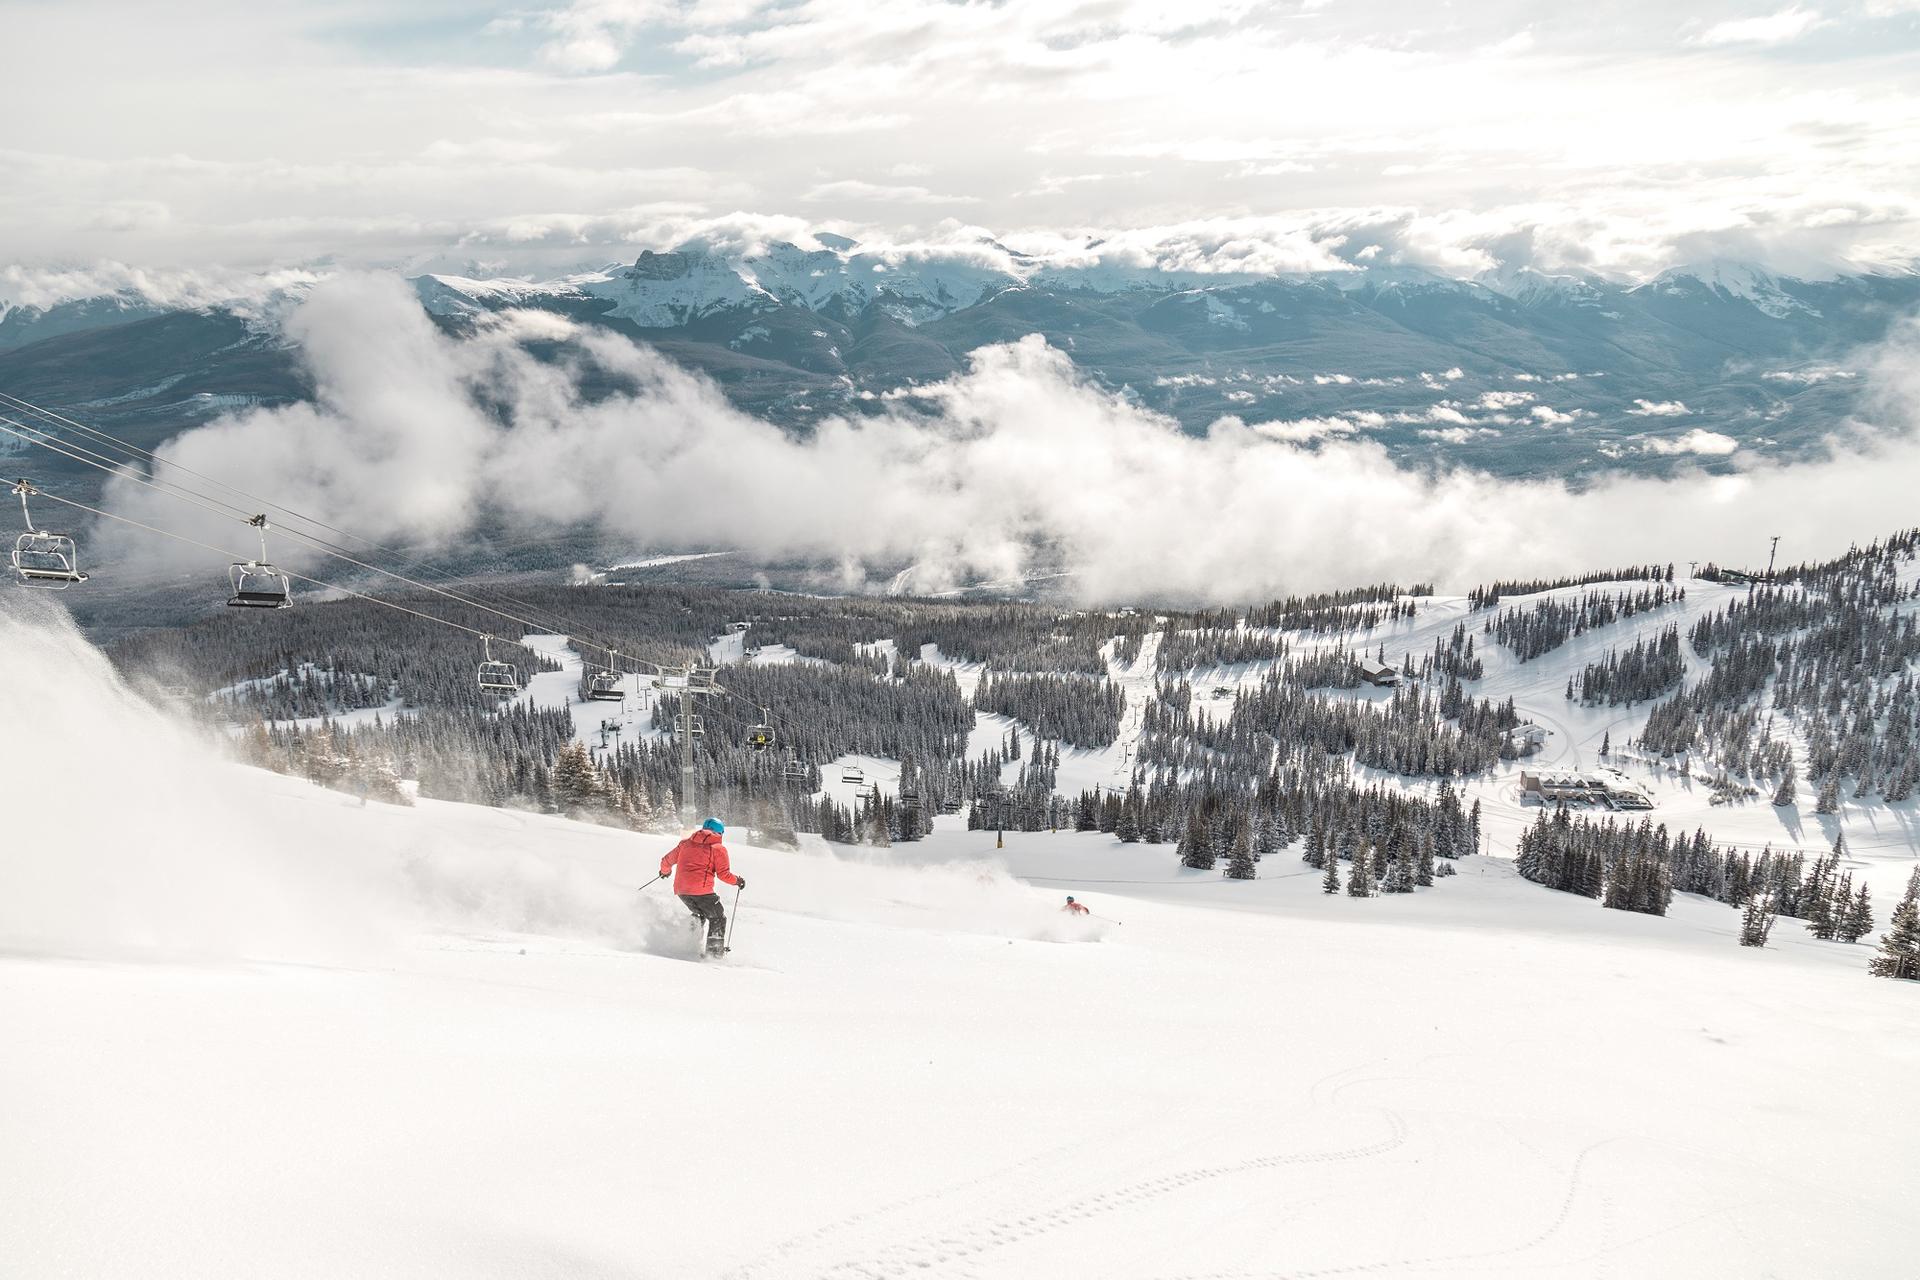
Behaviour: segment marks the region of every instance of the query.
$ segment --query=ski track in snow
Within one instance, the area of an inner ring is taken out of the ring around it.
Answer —
[[[113,686],[96,654],[65,659],[42,638],[31,650],[50,678],[1,683],[0,779],[31,778],[48,753],[89,755],[127,794],[100,806],[86,777],[53,777],[0,855],[0,1023],[14,1052],[0,1055],[1,1137],[0,1234],[21,1273],[107,1280],[242,1275],[667,1276],[759,1280],[1096,1276],[1125,1280],[1243,1280],[1346,1276],[1907,1277],[1920,1047],[1910,988],[1865,977],[1867,947],[1818,942],[1786,926],[1761,953],[1736,947],[1737,912],[1680,894],[1668,919],[1631,916],[1521,882],[1503,857],[1471,858],[1433,888],[1394,899],[1325,898],[1289,848],[1246,884],[1176,867],[1170,845],[1125,845],[1096,833],[966,833],[962,817],[940,817],[929,839],[884,850],[734,851],[754,890],[735,912],[735,953],[720,964],[695,962],[679,903],[635,893],[671,839],[432,801],[396,810],[209,758]],[[1489,644],[1482,696],[1513,697],[1554,733],[1534,764],[1584,761],[1646,708],[1580,708],[1558,696],[1565,671],[1635,634],[1610,627],[1524,666]],[[1838,824],[1760,806],[1709,807],[1700,782],[1615,760],[1660,799],[1651,819],[1756,846],[1799,823],[1804,848],[1825,848]],[[1847,806],[1851,864],[1874,876],[1880,920],[1914,859],[1912,806]],[[1062,752],[1062,791],[1123,777],[1153,673],[1152,635],[1121,680],[1130,705],[1109,752]],[[1508,767],[1467,783],[1498,848],[1530,817]],[[1418,653],[1467,614],[1441,602],[1380,631]],[[535,635],[565,669],[535,676],[523,699],[574,708],[580,658]],[[1057,909],[1060,889],[1095,894],[1093,926],[1066,930]],[[1701,597],[1632,621],[1647,633],[1723,602]],[[1008,721],[980,717],[973,745],[997,744]],[[1373,633],[1296,641],[1374,648]],[[868,778],[887,787],[893,762],[863,759]],[[1254,665],[1195,682],[1252,683]]]

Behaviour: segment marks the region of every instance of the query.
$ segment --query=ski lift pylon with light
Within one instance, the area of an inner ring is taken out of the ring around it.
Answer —
[[[27,531],[18,537],[11,554],[11,567],[23,582],[29,585],[53,589],[62,589],[88,580],[88,575],[78,570],[77,545],[70,536],[36,530],[28,506],[28,497],[39,492],[28,480],[18,479],[11,490],[19,496]]]
[[[232,564],[230,571],[232,594],[227,603],[229,607],[274,609],[291,607],[291,578],[267,561],[266,531],[270,526],[265,513],[252,516],[247,523],[258,530],[261,550],[259,560]]]
[[[519,692],[516,668],[512,664],[493,660],[490,651],[491,637],[483,637],[483,650],[484,658],[478,669],[478,684],[482,689]]]

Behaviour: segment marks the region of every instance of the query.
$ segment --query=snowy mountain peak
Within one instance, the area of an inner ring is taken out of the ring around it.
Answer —
[[[1585,273],[1547,273],[1528,266],[1511,267],[1504,266],[1476,275],[1474,282],[1493,292],[1529,306],[1561,304],[1582,305],[1599,305],[1603,303],[1608,282],[1601,277]]]
[[[1744,301],[1765,314],[1777,318],[1799,311],[1817,314],[1813,309],[1782,286],[1799,282],[1778,276],[1751,262],[1713,258],[1705,262],[1673,268],[1662,272],[1641,289],[1681,297],[1709,293],[1726,299]]]

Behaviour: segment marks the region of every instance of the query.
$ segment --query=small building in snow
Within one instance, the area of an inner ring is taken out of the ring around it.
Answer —
[[[1543,726],[1530,722],[1524,722],[1510,731],[1509,738],[1514,750],[1521,755],[1527,755],[1543,747],[1550,732]]]
[[[1392,666],[1364,656],[1357,658],[1361,679],[1374,686],[1389,687],[1397,686],[1400,681],[1400,675]]]

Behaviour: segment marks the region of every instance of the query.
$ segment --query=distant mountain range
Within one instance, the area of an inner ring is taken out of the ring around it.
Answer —
[[[410,281],[426,310],[454,333],[503,308],[539,308],[627,334],[712,377],[740,407],[801,431],[826,414],[868,412],[879,393],[955,374],[975,347],[1041,333],[1095,381],[1196,430],[1229,413],[1296,443],[1343,437],[1378,440],[1409,464],[1458,463],[1505,474],[1721,465],[1736,448],[1787,457],[1809,447],[1855,411],[1861,357],[1900,317],[1920,311],[1920,275],[1908,269],[1800,280],[1728,260],[1675,269],[1644,283],[1506,269],[1465,281],[1385,263],[1307,276],[1265,276],[1037,261],[983,240],[978,251],[906,258],[822,234],[816,249],[774,243],[750,254],[698,242],[550,282],[426,274]],[[285,294],[240,305],[175,310],[130,294],[34,307],[0,305],[0,388],[95,419],[148,445],[234,405],[299,399],[310,391],[275,319],[293,298]]]

